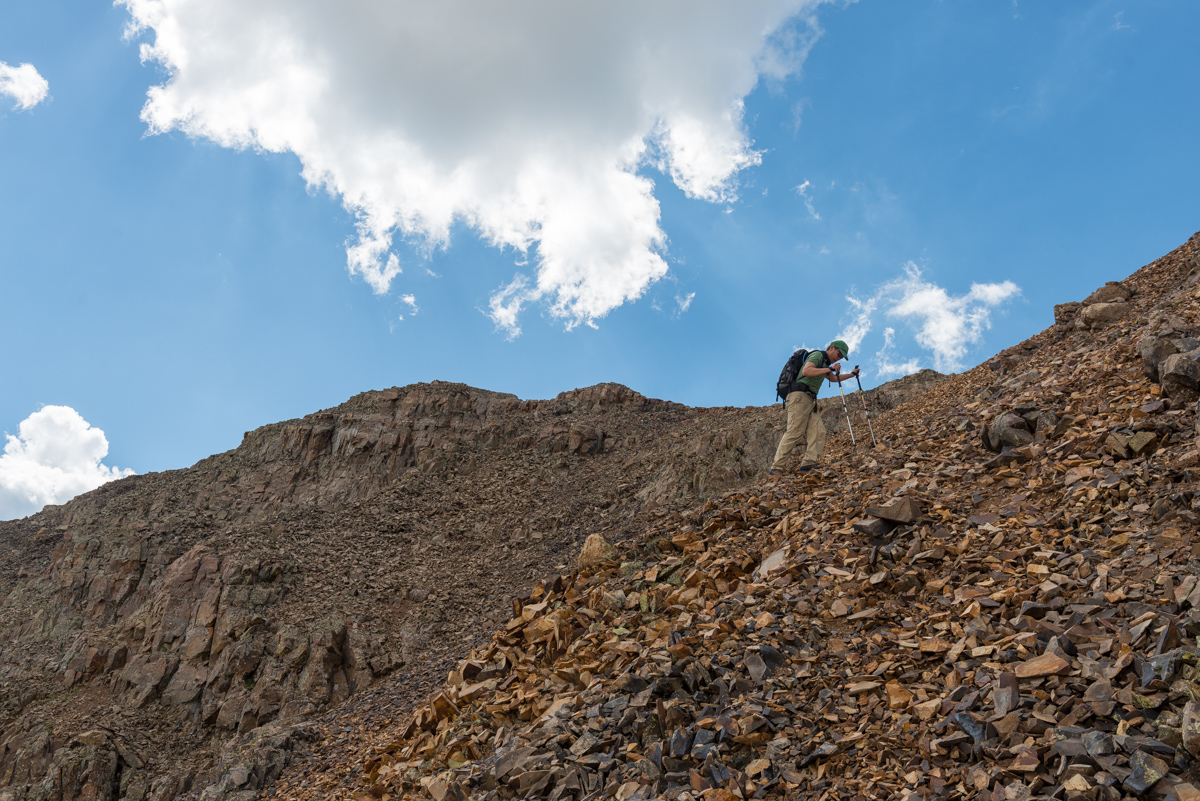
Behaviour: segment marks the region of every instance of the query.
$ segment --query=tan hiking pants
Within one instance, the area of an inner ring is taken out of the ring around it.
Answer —
[[[786,401],[787,421],[786,431],[778,446],[771,470],[782,470],[784,464],[800,440],[805,439],[806,449],[801,465],[810,465],[818,461],[826,445],[827,431],[816,408],[816,399],[805,391],[794,391],[789,394]]]

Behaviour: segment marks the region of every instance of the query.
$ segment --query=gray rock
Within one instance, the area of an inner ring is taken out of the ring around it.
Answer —
[[[1110,733],[1099,731],[1088,731],[1081,739],[1089,755],[1094,756],[1104,756],[1113,754],[1115,751],[1115,745],[1112,737]]]
[[[776,648],[766,644],[762,644],[759,648],[759,653],[764,662],[771,671],[777,670],[787,664],[787,657]]]
[[[1165,761],[1141,750],[1137,750],[1130,756],[1129,765],[1131,772],[1128,778],[1123,782],[1123,786],[1130,791],[1139,794],[1145,793],[1169,772],[1169,766]]]
[[[1200,349],[1200,339],[1188,335],[1183,337],[1179,337],[1169,340],[1174,346],[1177,352],[1186,353]]]
[[[1185,706],[1182,718],[1182,743],[1185,750],[1193,756],[1200,756],[1200,704],[1193,700],[1189,700]]]
[[[1160,381],[1166,394],[1172,399],[1190,403],[1200,399],[1200,362],[1190,354],[1173,354],[1165,359],[1159,366]]]
[[[1010,672],[1002,672],[998,678],[998,684],[993,694],[993,701],[996,715],[1002,717],[1018,707],[1020,703],[1019,683],[1014,673]]]
[[[1177,346],[1168,339],[1150,334],[1145,334],[1137,341],[1136,346],[1138,354],[1142,361],[1144,374],[1152,381],[1157,383],[1159,379],[1159,365],[1168,357],[1178,352]]]
[[[754,680],[761,682],[771,673],[764,660],[756,653],[749,653],[744,660],[747,671]]]
[[[894,522],[872,517],[867,517],[852,524],[851,528],[861,533],[876,537],[884,537],[897,527],[898,524]],[[1198,427],[1200,427],[1200,422],[1197,423]]]
[[[1006,447],[1020,447],[1031,443],[1034,439],[1033,435],[1029,430],[1029,423],[1020,415],[1014,412],[1005,412],[994,419],[985,431],[984,440],[985,447],[994,452],[999,452]]]
[[[1032,414],[1032,419],[1029,414],[1024,417],[1029,421],[1031,428],[1034,433],[1048,437],[1052,437],[1054,431],[1061,419],[1053,412],[1046,410],[1039,410]]]

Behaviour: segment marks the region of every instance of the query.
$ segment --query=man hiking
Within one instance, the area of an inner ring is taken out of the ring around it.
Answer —
[[[778,447],[768,475],[775,476],[782,475],[784,464],[801,438],[806,440],[806,450],[798,471],[806,471],[814,468],[825,447],[827,434],[826,429],[817,410],[817,394],[824,380],[839,382],[858,375],[859,369],[841,375],[839,362],[850,354],[848,346],[843,340],[835,340],[823,351],[813,351],[806,356],[800,373],[793,382],[785,398],[787,417],[786,431]]]

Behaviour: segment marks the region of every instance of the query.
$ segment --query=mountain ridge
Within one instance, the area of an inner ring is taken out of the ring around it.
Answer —
[[[765,471],[782,421],[780,407],[696,409],[648,398],[618,384],[600,384],[536,401],[444,381],[363,392],[337,406],[246,432],[239,446],[183,469],[128,477],[21,520],[0,523],[0,630],[18,643],[0,658],[0,793],[32,792],[80,747],[98,752],[90,762],[123,797],[170,798],[206,785],[229,736],[275,722],[304,720],[398,673],[416,680],[463,646],[461,632],[479,629],[534,577],[570,560],[588,533],[602,528],[611,537],[633,532],[654,516]],[[90,731],[112,731],[94,744],[76,742]],[[90,769],[75,777],[85,786],[94,778]]]
[[[1200,500],[1197,406],[1200,395],[1200,234],[1124,281],[1106,283],[1084,301],[1056,306],[1054,325],[972,370],[948,379],[875,421],[885,448],[853,452],[841,436],[831,441],[831,458],[812,472],[737,487],[691,510],[658,519],[615,553],[540,583],[515,601],[511,618],[418,701],[389,699],[321,721],[297,762],[269,792],[283,798],[598,798],[637,799],[863,798],[1110,801],[1143,797],[1195,800],[1200,742],[1200,593],[1198,587]]]

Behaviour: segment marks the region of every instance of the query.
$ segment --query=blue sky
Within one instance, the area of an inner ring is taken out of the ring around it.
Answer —
[[[1052,323],[1052,304],[1077,299],[1185,242],[1200,226],[1200,5],[1188,2],[762,4],[774,30],[767,47],[783,48],[787,64],[767,68],[757,44],[762,32],[728,25],[678,34],[684,16],[669,5],[644,25],[668,54],[645,93],[661,96],[659,110],[683,107],[736,150],[716,165],[687,160],[686,126],[660,125],[631,174],[653,182],[652,194],[614,189],[613,198],[658,202],[658,220],[601,198],[552,223],[513,235],[505,226],[525,223],[495,199],[503,164],[443,203],[419,193],[367,218],[396,221],[415,207],[425,218],[390,231],[390,248],[355,276],[347,271],[347,249],[364,240],[340,187],[387,197],[415,171],[403,163],[389,174],[382,152],[369,152],[365,167],[347,157],[367,134],[403,128],[439,165],[543,148],[543,131],[557,158],[543,196],[549,206],[572,204],[576,166],[583,189],[606,187],[614,171],[588,173],[596,111],[620,120],[630,91],[621,63],[595,71],[570,54],[592,42],[548,43],[541,59],[507,76],[503,52],[486,68],[443,57],[430,30],[453,31],[460,19],[423,19],[411,25],[429,45],[426,62],[349,68],[326,78],[338,92],[337,121],[320,118],[319,144],[269,94],[248,95],[257,141],[219,104],[237,81],[271,75],[274,61],[236,52],[177,74],[180,84],[158,110],[162,133],[140,117],[149,90],[170,80],[169,53],[140,61],[138,46],[156,42],[153,25],[128,38],[122,33],[135,13],[143,18],[170,6],[132,0],[126,6],[0,0],[0,63],[31,64],[49,85],[48,96],[30,109],[0,95],[0,429],[10,434],[44,405],[71,408],[108,438],[103,464],[143,472],[186,466],[238,444],[244,431],[334,405],[361,391],[439,378],[533,398],[605,381],[692,405],[768,405],[776,375],[793,347],[822,345],[857,323],[865,332],[849,362],[862,364],[867,386],[887,379],[883,366],[967,368]],[[595,38],[597,51],[619,58],[638,16],[537,30],[538,43],[561,33]],[[588,232],[570,240],[581,219],[619,238],[649,219],[627,252],[661,258],[630,279]],[[527,291],[556,264],[567,270],[594,255],[587,284],[551,283],[542,296]],[[383,54],[411,22],[402,8],[377,44]],[[710,114],[715,99],[743,101],[742,119]],[[323,163],[338,180],[306,183],[300,170]],[[497,312],[496,297],[523,298],[511,320]],[[253,33],[255,21],[229,11],[229,29]],[[490,70],[499,76],[477,94],[470,93]],[[384,280],[388,253],[402,272]]]

